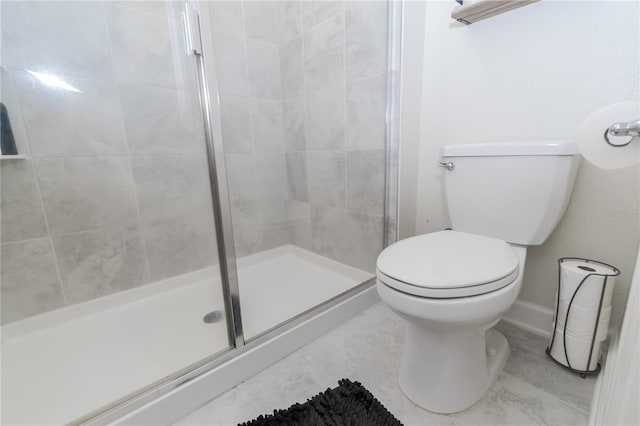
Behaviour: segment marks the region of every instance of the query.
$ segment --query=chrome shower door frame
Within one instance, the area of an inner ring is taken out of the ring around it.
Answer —
[[[221,126],[220,102],[213,55],[204,53],[213,51],[212,30],[209,25],[211,12],[208,0],[187,0],[184,25],[187,36],[187,51],[194,56],[197,68],[198,94],[203,117],[208,167],[222,281],[229,342],[230,347],[226,350],[212,355],[167,377],[160,383],[154,383],[109,405],[76,420],[71,424],[98,424],[127,423],[162,397],[169,398],[189,383],[227,364],[281,336],[309,323],[313,318],[341,308],[345,304],[360,297],[355,304],[361,306],[375,291],[375,277],[304,312],[245,342],[243,329],[228,183]],[[395,35],[400,34],[403,10],[401,0],[388,0],[388,31],[387,102],[385,114],[385,152],[383,238],[383,246],[389,245],[388,219],[391,214],[397,219],[389,204],[389,196],[397,196],[397,191],[389,192],[390,173],[393,169],[390,158],[391,142],[396,136],[399,111],[391,104],[400,93],[394,93],[394,78],[398,78],[398,73],[392,67],[394,56],[399,50],[401,40],[395,40]]]

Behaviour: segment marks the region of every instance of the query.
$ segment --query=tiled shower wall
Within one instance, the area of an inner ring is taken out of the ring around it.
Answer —
[[[29,157],[22,160],[2,160],[1,169],[1,275],[2,323],[6,323],[66,305],[84,301],[211,265],[217,257],[200,116],[194,82],[193,58],[185,57],[180,33],[169,31],[177,23],[163,2],[20,2],[2,1],[2,102],[7,106],[20,153]],[[81,92],[51,89],[37,80],[25,70],[55,74]]]
[[[216,70],[221,98],[222,123],[237,255],[242,256],[283,244],[291,243],[361,269],[373,271],[376,257],[382,248],[385,158],[385,119],[387,74],[387,35],[388,3],[384,1],[243,1],[211,2]]]

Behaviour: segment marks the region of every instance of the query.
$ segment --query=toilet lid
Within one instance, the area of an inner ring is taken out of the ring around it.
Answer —
[[[402,240],[386,248],[379,256],[377,262],[377,275],[382,282],[401,291],[424,297],[462,297],[481,294],[499,289],[513,282],[518,276],[518,258],[514,250],[504,241],[487,237],[455,231],[442,231]]]

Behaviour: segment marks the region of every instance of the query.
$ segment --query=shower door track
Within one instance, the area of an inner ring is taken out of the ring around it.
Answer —
[[[127,415],[134,415],[137,410],[143,409],[163,396],[184,387],[195,379],[202,377],[209,372],[230,363],[242,355],[259,347],[270,341],[336,307],[341,304],[347,304],[350,300],[360,297],[359,304],[371,305],[377,298],[375,291],[375,278],[371,278],[365,282],[306,311],[290,319],[285,323],[278,325],[255,337],[248,340],[243,346],[236,348],[232,347],[222,352],[209,356],[199,362],[161,380],[161,384],[153,384],[134,393],[124,397],[101,409],[97,410],[71,422],[71,425],[131,424]],[[212,394],[205,397],[205,401],[214,398],[217,394]],[[299,347],[309,342],[304,342],[295,346]],[[264,368],[268,365],[258,367],[259,371]],[[187,413],[181,413],[181,417]]]

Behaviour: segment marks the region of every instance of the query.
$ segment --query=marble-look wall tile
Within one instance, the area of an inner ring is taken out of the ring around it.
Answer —
[[[260,224],[271,224],[290,223],[310,218],[310,207],[309,203],[295,200],[274,200],[263,202],[260,208]]]
[[[253,127],[254,141],[254,152],[266,152],[283,151],[283,128],[282,105],[280,101],[263,99],[254,99],[252,103],[251,116],[251,122]]]
[[[229,154],[225,155],[230,202],[232,208],[257,206],[257,181],[255,171],[255,164],[253,154],[250,153],[246,154]]]
[[[263,153],[256,157],[256,174],[258,182],[258,201],[261,203],[287,199],[287,191],[285,153]]]
[[[231,207],[232,213],[232,221],[234,227],[255,226],[261,225],[262,221],[258,209],[257,203],[253,202],[250,203],[234,205]]]
[[[150,276],[153,281],[181,274],[208,266],[216,262],[215,232],[208,179],[200,158],[182,157],[133,157],[132,161],[134,178],[137,191],[143,235],[149,264]]]
[[[242,257],[262,251],[262,226],[257,224],[246,224],[241,226],[234,226],[233,232],[234,234],[234,238],[235,252],[237,257]]]
[[[340,14],[320,24],[304,34],[304,67],[306,91],[311,92],[331,88],[344,83],[344,15]]]
[[[135,224],[137,220],[135,197],[129,160],[122,157],[104,157],[100,158],[48,159],[35,160],[36,169],[43,202],[51,233],[57,235],[108,227],[121,227]]]
[[[303,50],[302,41],[302,37],[296,37],[285,43],[280,46],[280,65],[282,96],[284,98],[289,98],[303,95],[304,91]]]
[[[385,72],[387,68],[387,37],[388,1],[360,1],[345,12],[345,70],[347,82]]]
[[[161,16],[167,16],[168,10],[168,5],[167,1],[161,0],[123,0],[119,1],[113,0],[108,0],[108,2],[111,2],[120,6],[132,7],[133,8],[150,13]]]
[[[143,222],[144,232],[144,239],[149,265],[151,280],[155,281],[179,275],[214,265],[218,263],[218,255],[215,240],[215,230],[213,222],[213,214],[210,210],[178,216],[165,220],[158,220]]]
[[[279,223],[277,224],[271,224],[263,225],[262,230],[262,251],[292,243],[293,239],[293,223]]]
[[[304,98],[301,96],[293,98],[282,100],[283,118],[284,145],[285,151],[301,151],[306,149],[305,120],[305,105]]]
[[[2,52],[2,67],[5,69],[18,69],[23,68],[22,61],[21,52],[17,49],[10,49],[7,45],[5,38],[2,34],[2,28],[4,26],[3,16],[0,16],[0,48]]]
[[[314,205],[311,206],[311,247],[313,251],[323,256],[342,262],[344,257],[342,248],[343,238],[342,233],[346,226],[346,215],[344,210]]]
[[[362,149],[381,149],[385,147],[386,133],[385,120],[386,98],[386,74],[381,74],[376,76],[347,84],[346,91],[346,141],[347,149],[353,150]]]
[[[295,222],[303,220],[308,220],[311,215],[311,206],[309,202],[297,200],[289,200],[288,207],[289,213],[288,220]]]
[[[347,209],[351,211],[380,215],[384,215],[384,191],[385,151],[381,149],[379,150],[353,151],[347,151]]]
[[[3,243],[43,237],[48,237],[44,213],[31,160],[23,160],[21,161],[9,161],[3,162],[0,168],[1,175],[0,180],[0,201],[1,237]]]
[[[254,97],[270,99],[280,99],[281,94],[280,85],[280,75],[279,52],[278,46],[266,43],[248,40],[246,42],[249,79],[250,95]]]
[[[247,69],[247,56],[244,39],[240,36],[213,32],[213,42],[214,58],[218,88],[221,94],[244,96],[249,95],[249,79]]]
[[[0,70],[0,100],[5,106],[18,154],[31,155],[31,153],[23,120],[23,117],[17,91],[12,73],[3,67]],[[5,57],[6,51],[4,47],[0,46],[2,58],[2,62],[6,64]]]
[[[262,0],[263,1],[242,1],[244,13],[245,32],[246,38],[276,44],[278,43],[279,35],[279,31],[277,17],[276,6],[275,2]]]
[[[325,151],[321,152],[308,152],[308,159],[309,199],[310,203],[341,208],[345,208],[345,172],[345,155],[344,151]]]
[[[307,97],[306,114],[306,139],[307,149],[312,150],[328,150],[343,149],[345,145],[345,118],[344,87],[340,86],[329,90],[316,92]]]
[[[343,249],[345,250],[343,262],[347,264],[371,273],[375,273],[375,267],[377,258],[383,247],[383,220],[382,216],[371,215],[352,212],[348,212],[346,220],[346,228],[342,238],[344,244]]]
[[[286,154],[287,181],[289,198],[294,200],[305,201],[309,200],[308,188],[307,159],[307,154],[304,152],[291,152]]]
[[[305,219],[296,221],[293,223],[292,240],[292,244],[304,249],[308,250],[312,250],[311,227],[311,221],[310,217]]]
[[[20,62],[8,63],[3,61],[5,66],[28,69],[35,71],[45,71],[64,79],[71,78],[84,78],[106,80],[113,80],[114,73],[110,55],[109,39],[102,2],[37,1],[31,2],[9,1],[2,3],[2,21],[0,26],[7,51],[2,53],[4,59],[11,58]]]
[[[140,233],[137,227],[129,228],[110,228],[64,235],[53,238],[65,294],[68,303],[77,303],[101,297],[138,286],[148,282],[147,267]]]
[[[116,83],[106,81],[66,79],[67,83],[81,92],[53,89],[39,81],[33,76],[25,72],[14,73],[24,123],[31,147],[31,152],[34,157],[107,155],[127,153],[125,128]]]
[[[254,140],[253,128],[251,120],[251,102],[250,98],[227,95],[220,98],[221,120],[224,150],[227,153],[243,153],[252,152]]]
[[[302,19],[304,31],[308,31],[312,27],[343,11],[344,9],[344,2],[341,0],[336,1],[326,0],[302,0]]]
[[[232,217],[234,244],[236,256],[240,257],[249,255],[258,252],[262,250],[262,223],[257,203],[253,202],[249,204],[236,206],[231,207]]]
[[[176,88],[176,74],[174,68],[174,56],[172,50],[169,22],[166,17],[150,14],[140,10],[111,4],[107,4],[106,9],[111,41],[111,49],[115,71],[118,81],[123,82],[165,87]]]
[[[349,212],[343,210],[319,206],[312,206],[311,226],[312,246],[313,251],[338,261],[368,272],[375,272],[375,263],[378,255],[382,249],[382,217]]]
[[[2,245],[0,249],[2,267],[0,271],[1,291],[1,322],[4,324],[64,306],[64,301],[57,273],[53,251],[49,237],[6,244]]]
[[[216,33],[223,33],[236,35],[240,36],[244,34],[243,19],[242,2],[238,1],[214,1],[208,3],[210,8],[210,20],[211,30]]]
[[[204,138],[196,94],[166,88],[132,85],[120,85],[121,100],[130,152],[137,155],[142,155],[196,154],[200,153],[204,155]]]
[[[277,2],[276,2],[278,22],[279,26],[279,42],[284,43],[301,34],[302,30],[301,0],[282,0]]]

